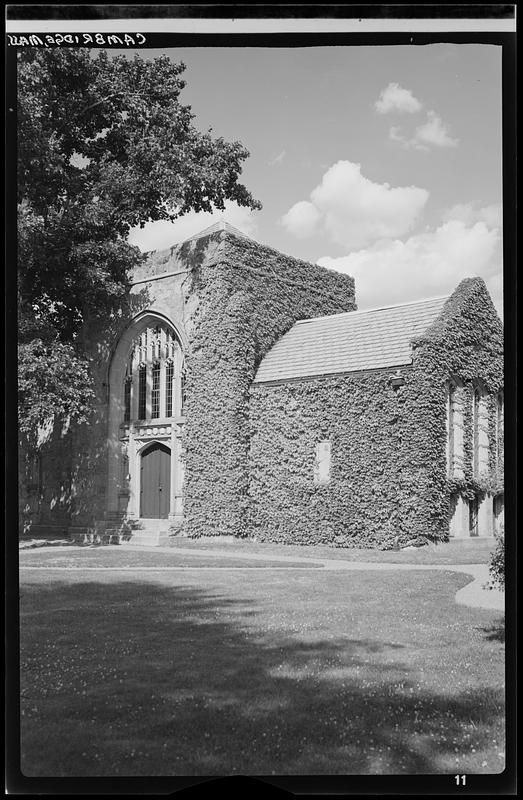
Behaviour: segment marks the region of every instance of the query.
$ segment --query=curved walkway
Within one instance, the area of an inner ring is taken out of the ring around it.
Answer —
[[[253,567],[259,569],[300,569],[296,561],[310,562],[309,570],[320,567],[326,570],[340,571],[347,570],[373,571],[416,570],[430,570],[449,571],[463,573],[471,576],[473,580],[455,594],[455,599],[458,604],[495,610],[504,611],[505,605],[504,592],[494,589],[486,589],[485,585],[489,578],[488,564],[464,564],[460,565],[438,564],[420,564],[361,562],[311,557],[301,557],[271,554],[236,552],[228,550],[224,552],[213,549],[193,548],[148,547],[127,544],[123,545],[108,545],[107,549],[116,550],[129,549],[137,551],[158,553],[162,552],[210,556],[214,558],[236,559],[265,562],[269,561],[282,563],[282,567],[267,566]],[[56,570],[102,570],[121,571],[130,570],[167,571],[197,569],[211,570],[216,567],[180,566],[168,565],[157,567],[88,567],[47,567]],[[53,551],[77,549],[69,547],[54,547]],[[49,552],[48,548],[42,547],[31,552]],[[19,565],[24,569],[40,569],[43,567],[27,566]],[[291,562],[293,566],[284,567],[285,562]],[[231,569],[243,569],[247,567],[227,567]]]

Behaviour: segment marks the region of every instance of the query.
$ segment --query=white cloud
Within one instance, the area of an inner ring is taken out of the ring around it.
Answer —
[[[494,204],[480,208],[476,208],[472,203],[465,203],[463,204],[457,204],[444,212],[443,217],[444,221],[453,220],[459,220],[463,222],[467,225],[471,225],[479,221],[483,221],[489,228],[500,228],[502,223],[502,210],[500,204]]]
[[[415,137],[410,139],[403,135],[400,126],[392,126],[389,130],[389,139],[390,139],[399,143],[406,149],[414,149],[427,151],[430,149],[427,145],[419,143]]]
[[[426,122],[416,128],[413,136],[410,138],[404,135],[399,126],[392,126],[389,130],[389,138],[400,143],[406,149],[414,149],[428,151],[433,147],[455,147],[459,145],[459,140],[450,137],[448,126],[444,124],[441,118],[433,111],[428,111]]]
[[[381,114],[389,113],[395,111],[410,113],[414,113],[422,109],[422,104],[413,95],[411,91],[401,87],[396,83],[390,83],[381,93],[379,98],[374,105],[376,111]]]
[[[291,234],[302,237],[314,232],[320,220],[325,230],[333,241],[350,249],[361,248],[378,239],[402,236],[410,230],[427,202],[429,194],[426,190],[415,187],[392,187],[387,183],[381,184],[373,182],[362,175],[360,165],[347,161],[339,161],[327,170],[320,185],[311,192],[310,201],[301,201],[293,206],[281,220]]]
[[[282,218],[281,222],[288,231],[298,238],[305,238],[314,234],[316,231],[317,224],[321,217],[321,215],[317,208],[311,202],[305,201],[300,201],[291,207],[291,208]]]
[[[459,140],[450,138],[448,127],[444,124],[439,116],[433,111],[429,111],[427,117],[427,121],[416,129],[414,138],[419,144],[423,144],[431,146],[444,147],[454,147],[458,145]]]
[[[136,227],[131,230],[128,239],[131,244],[139,247],[144,252],[162,249],[182,242],[220,220],[224,220],[244,233],[249,236],[254,236],[257,228],[254,211],[248,208],[239,206],[234,202],[226,201],[224,211],[217,210],[212,213],[206,212],[190,212],[181,217],[173,223],[163,220],[148,223],[142,228]]]
[[[402,302],[451,293],[463,278],[478,275],[485,279],[500,314],[502,310],[502,274],[500,264],[496,265],[493,257],[499,247],[499,231],[496,227],[491,229],[483,222],[477,222],[470,227],[460,220],[451,220],[444,223],[435,230],[412,236],[405,241],[395,240],[383,240],[366,249],[361,250],[340,258],[325,257],[318,260],[320,265],[351,275],[355,278],[356,298],[359,308],[365,308]]]

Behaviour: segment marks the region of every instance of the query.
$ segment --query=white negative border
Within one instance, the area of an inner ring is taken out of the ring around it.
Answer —
[[[515,6],[514,17],[509,19],[333,19],[324,18],[304,19],[191,19],[162,18],[148,19],[53,20],[6,20],[6,32],[11,34],[38,33],[114,33],[215,33],[339,33],[452,32],[516,32]]]

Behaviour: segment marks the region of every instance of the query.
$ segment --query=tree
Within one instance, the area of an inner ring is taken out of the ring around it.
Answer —
[[[127,290],[129,272],[143,259],[141,253],[126,240],[131,228],[151,220],[173,220],[189,211],[223,210],[226,199],[254,209],[262,207],[238,181],[247,152],[240,142],[230,143],[195,129],[190,107],[180,103],[185,65],[173,63],[165,56],[149,61],[140,58],[110,57],[102,50],[94,57],[88,49],[21,49],[18,60],[18,210],[19,409],[22,433],[34,443],[38,428],[53,418],[86,420],[92,394],[89,364],[81,348],[79,332],[88,316],[112,313]]]

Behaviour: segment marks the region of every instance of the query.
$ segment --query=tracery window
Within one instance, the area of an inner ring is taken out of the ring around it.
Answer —
[[[135,338],[131,345],[123,388],[123,401],[124,421],[169,418],[181,413],[182,399],[182,382],[183,352],[179,341],[174,333],[167,325],[159,324],[145,329]]]
[[[160,379],[161,365],[159,361],[156,361],[152,367],[152,380],[151,403],[151,418],[158,418],[160,415]]]
[[[165,396],[165,402],[166,416],[171,418],[173,407],[172,403],[173,401],[173,391],[174,369],[174,364],[172,360],[169,360],[166,365],[166,373]]]
[[[139,401],[138,406],[138,419],[145,419],[146,417],[147,372],[146,365],[142,363],[139,368],[138,398]]]

